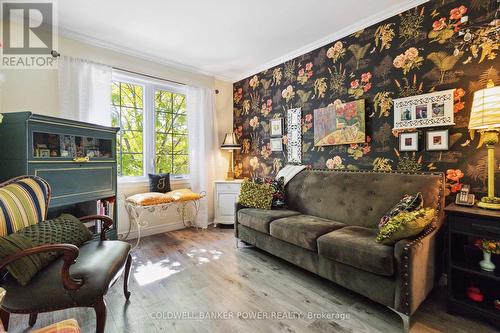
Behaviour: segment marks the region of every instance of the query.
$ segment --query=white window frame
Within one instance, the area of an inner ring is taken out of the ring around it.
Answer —
[[[148,181],[148,173],[156,173],[154,162],[156,154],[155,139],[156,132],[155,129],[155,120],[156,112],[154,103],[156,90],[166,90],[173,93],[186,95],[186,89],[184,85],[173,83],[136,74],[133,74],[117,70],[113,70],[112,75],[112,81],[117,81],[143,86],[143,174],[142,176],[119,176],[117,180],[121,183],[132,182],[144,182]],[[170,179],[176,181],[184,181],[189,180],[189,174],[177,175],[171,174]]]

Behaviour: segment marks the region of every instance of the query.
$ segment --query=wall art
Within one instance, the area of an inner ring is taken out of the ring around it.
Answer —
[[[283,151],[283,142],[281,137],[277,138],[272,138],[270,139],[271,151],[275,152],[279,152]]]
[[[454,125],[454,94],[455,88],[443,91],[435,92],[416,96],[394,99],[394,129],[402,129],[430,127]]]
[[[301,164],[302,152],[302,142],[301,113],[301,108],[295,108],[287,110],[287,138],[288,140],[287,147],[288,163],[293,164]]]
[[[414,151],[418,151],[418,132],[413,132],[409,133],[400,133],[399,136],[399,151],[405,152]]]
[[[448,150],[449,148],[449,131],[450,130],[447,129],[443,130],[437,130],[427,131],[426,134],[426,150],[429,151],[439,151]]]
[[[270,134],[272,138],[273,137],[282,136],[283,134],[283,118],[275,118],[270,120],[271,132]]]
[[[319,146],[340,145],[345,144],[366,143],[365,114],[365,103],[364,99],[345,103],[338,102],[326,107],[314,110],[314,145]]]

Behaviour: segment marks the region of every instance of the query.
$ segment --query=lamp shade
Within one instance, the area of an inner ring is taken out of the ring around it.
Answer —
[[[241,145],[239,144],[235,134],[231,132],[226,134],[223,142],[221,146],[221,149],[233,150],[237,150],[241,149]]]
[[[495,86],[491,80],[488,84],[487,88],[475,92],[473,102],[468,129],[481,129],[500,128],[500,86]]]

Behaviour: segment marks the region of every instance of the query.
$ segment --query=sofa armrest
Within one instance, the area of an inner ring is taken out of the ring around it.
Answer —
[[[36,254],[54,252],[63,254],[64,263],[61,269],[61,277],[65,289],[70,290],[77,290],[83,285],[83,281],[80,279],[73,279],[70,275],[69,270],[70,266],[74,263],[79,254],[79,250],[77,246],[70,244],[47,244],[23,250],[6,257],[0,263],[0,270],[2,270],[11,263],[24,257]]]
[[[427,295],[433,288],[436,277],[437,266],[436,257],[436,249],[437,243],[436,239],[438,235],[439,227],[433,226],[426,230],[417,239],[406,239],[398,241],[395,245],[394,252],[396,263],[396,280],[395,307],[396,311],[403,313],[409,316],[415,312],[419,306],[425,299]]]
[[[246,206],[242,205],[238,202],[236,202],[235,205],[235,215],[234,219],[235,219],[234,223],[235,237],[238,238],[238,211],[244,208],[246,208]]]
[[[110,228],[113,224],[113,220],[110,217],[102,215],[91,215],[82,217],[78,218],[81,222],[85,222],[94,220],[98,220],[102,222],[103,224],[100,236],[101,241],[103,241],[107,239],[106,237],[106,233]]]

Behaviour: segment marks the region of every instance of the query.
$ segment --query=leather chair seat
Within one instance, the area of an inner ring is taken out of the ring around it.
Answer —
[[[12,277],[8,277],[2,286],[7,291],[2,303],[2,307],[10,312],[33,310],[32,312],[42,312],[78,306],[93,306],[98,298],[105,294],[110,283],[121,274],[121,270],[125,263],[131,247],[129,243],[118,241],[91,241],[82,245],[79,249],[80,253],[75,262],[70,268],[70,273],[73,278],[83,279],[84,283],[78,290],[70,291],[64,289],[60,275],[63,259],[60,257],[43,269],[24,287],[18,284]]]
[[[276,220],[271,223],[270,228],[270,235],[284,241],[312,251],[317,251],[317,241],[318,237],[337,229],[345,227],[344,223],[334,221],[313,216],[301,214]]]
[[[350,226],[337,230],[319,237],[317,241],[319,254],[341,263],[374,273],[387,276],[392,276],[394,272],[394,247],[380,244],[375,242],[378,230],[369,228],[354,226]]]
[[[292,210],[284,209],[277,209],[269,210],[250,208],[245,208],[238,211],[238,223],[255,230],[265,233],[269,234],[270,230],[269,226],[272,221],[282,218],[295,215],[299,215],[300,213]]]

